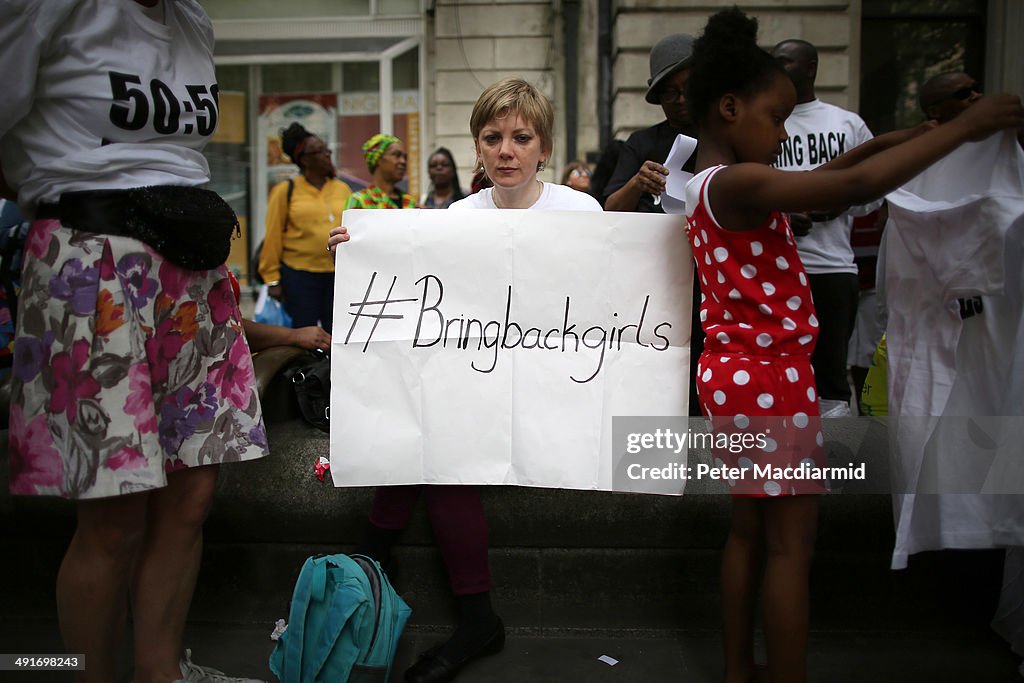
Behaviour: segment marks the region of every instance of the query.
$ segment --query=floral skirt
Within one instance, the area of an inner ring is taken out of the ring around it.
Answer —
[[[254,459],[267,454],[267,443],[249,348],[244,337],[238,305],[225,266],[202,272],[179,268],[142,243],[127,237],[72,232],[55,220],[34,221],[26,243],[14,354],[9,438],[10,488],[13,494],[89,499],[129,494],[165,486],[167,473],[181,468]]]

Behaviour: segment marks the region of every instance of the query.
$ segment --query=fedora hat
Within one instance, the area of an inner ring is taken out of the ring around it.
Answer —
[[[662,38],[650,51],[650,72],[651,76],[648,82],[648,89],[644,99],[649,103],[658,104],[656,93],[658,87],[664,79],[686,65],[692,55],[694,38],[687,34],[674,34]]]

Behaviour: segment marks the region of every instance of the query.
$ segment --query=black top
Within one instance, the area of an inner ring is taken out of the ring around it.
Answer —
[[[645,161],[651,160],[663,165],[678,134],[682,134],[696,137],[694,131],[674,129],[666,120],[654,126],[634,132],[622,146],[616,168],[604,190],[604,199],[620,189],[637,173]],[[664,213],[659,202],[655,204],[653,194],[643,193],[634,211],[649,213]],[[682,170],[692,173],[695,167],[696,149],[684,166]]]

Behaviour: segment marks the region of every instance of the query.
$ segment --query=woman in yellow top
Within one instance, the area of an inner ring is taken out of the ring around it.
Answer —
[[[332,329],[334,281],[334,258],[322,246],[331,228],[340,224],[341,213],[353,191],[347,184],[335,178],[335,171],[328,148],[322,139],[310,133],[298,123],[292,123],[282,134],[282,148],[299,168],[300,174],[293,179],[279,184],[272,189],[268,202],[266,222],[266,234],[259,264],[260,275],[269,287],[269,295],[282,301],[296,328],[320,324],[329,334]]]

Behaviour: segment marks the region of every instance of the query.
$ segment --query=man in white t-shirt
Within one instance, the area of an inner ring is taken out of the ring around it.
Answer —
[[[828,215],[791,214],[791,225],[796,236],[799,254],[808,275],[820,327],[816,348],[812,357],[822,416],[848,416],[851,391],[847,377],[847,349],[856,318],[859,295],[859,284],[850,237],[853,217],[869,213],[880,206],[880,201],[869,206],[852,208],[840,213]],[[791,78],[797,90],[797,104],[785,125],[789,136],[775,165],[782,170],[807,171],[822,165],[874,137],[863,121],[857,114],[816,99],[815,88],[818,61],[816,48],[806,41],[791,39],[777,44],[771,53]]]

